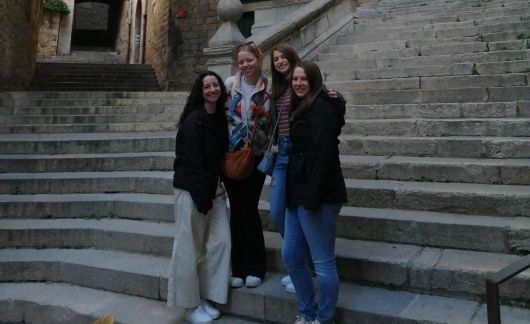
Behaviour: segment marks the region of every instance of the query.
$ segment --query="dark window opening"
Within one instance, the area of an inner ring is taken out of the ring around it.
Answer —
[[[253,11],[251,12],[244,12],[237,24],[238,24],[239,29],[245,38],[251,37],[252,33],[252,27],[254,24],[254,13]]]

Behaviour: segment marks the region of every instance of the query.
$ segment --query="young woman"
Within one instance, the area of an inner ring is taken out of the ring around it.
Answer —
[[[292,143],[287,175],[287,190],[288,204],[282,253],[283,261],[287,268],[298,297],[300,316],[295,323],[333,323],[338,294],[338,276],[336,267],[334,250],[335,244],[336,220],[343,203],[347,201],[345,186],[339,159],[338,136],[344,123],[345,108],[337,98],[330,98],[323,86],[321,72],[316,64],[303,61],[295,67],[292,78],[293,102],[290,119],[290,135]],[[315,294],[310,273],[306,264],[308,250],[314,265],[318,290],[318,302],[314,299]]]
[[[295,49],[287,45],[284,44],[273,47],[270,64],[272,76],[272,87],[271,100],[274,108],[271,112],[273,117],[273,126],[278,120],[278,125],[275,134],[270,135],[278,146],[278,150],[271,179],[269,198],[270,206],[270,215],[277,230],[284,238],[284,232],[286,208],[286,178],[287,168],[291,146],[291,141],[289,135],[289,118],[292,102],[292,88],[290,83],[294,68],[301,61]],[[328,95],[340,105],[346,105],[341,94],[333,90],[328,90]],[[286,287],[286,291],[292,293],[296,292],[289,276],[285,276],[281,280],[282,285]]]
[[[275,227],[283,238],[286,208],[286,173],[289,160],[289,154],[291,147],[291,143],[289,135],[289,113],[291,108],[292,92],[290,81],[294,68],[301,61],[294,48],[287,45],[276,45],[271,51],[270,62],[272,78],[272,86],[271,101],[273,105],[272,113],[273,117],[273,123],[278,123],[275,134],[271,134],[271,140],[278,144],[278,149],[271,179],[269,198],[270,208],[270,215]],[[282,285],[286,287],[286,291],[294,294],[295,290],[289,276],[284,276],[281,281]]]
[[[266,270],[266,260],[264,240],[261,222],[258,212],[258,203],[266,175],[258,171],[256,166],[262,158],[267,145],[270,126],[270,104],[268,79],[263,75],[261,68],[263,55],[254,43],[250,42],[237,47],[235,51],[239,70],[237,74],[228,78],[225,83],[227,87],[229,97],[227,114],[228,122],[229,151],[236,151],[249,142],[255,157],[255,163],[252,173],[246,178],[242,180],[236,180],[225,178],[224,182],[230,202],[230,224],[232,243],[232,271],[231,286],[236,288],[245,285],[249,287],[256,287],[262,284]]]
[[[223,158],[228,145],[227,134],[227,124],[225,114],[226,90],[221,78],[215,72],[202,72],[194,83],[178,123],[178,131],[176,141],[173,184],[176,197],[174,211],[176,230],[168,286],[167,305],[186,307],[186,319],[192,323],[209,323],[220,316],[220,312],[211,305],[209,301],[223,304],[227,302],[230,273],[230,253],[231,247],[229,221],[225,192],[220,183],[220,175]]]

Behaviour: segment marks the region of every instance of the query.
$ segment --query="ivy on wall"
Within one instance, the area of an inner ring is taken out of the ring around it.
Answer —
[[[58,12],[67,15],[71,12],[70,11],[67,4],[62,0],[42,0],[43,6],[47,9],[54,12]]]

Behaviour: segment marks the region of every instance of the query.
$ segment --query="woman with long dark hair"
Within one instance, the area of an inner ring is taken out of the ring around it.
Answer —
[[[338,137],[344,124],[345,107],[338,98],[330,98],[324,87],[320,70],[315,63],[303,61],[295,67],[292,75],[293,101],[290,119],[290,135],[292,143],[287,174],[287,214],[285,218],[285,229],[282,253],[283,261],[287,268],[298,297],[300,315],[295,323],[333,323],[338,295],[339,282],[335,260],[335,238],[337,217],[343,203],[347,201],[346,191],[339,158]],[[308,251],[315,269],[316,280],[318,287],[318,303],[316,300],[311,275],[306,263]]]
[[[225,107],[227,92],[222,80],[216,73],[208,71],[200,74],[194,83],[178,123],[178,130],[176,141],[173,184],[175,193],[174,213],[176,228],[168,286],[167,305],[186,308],[186,319],[192,323],[209,323],[220,316],[220,312],[211,304],[211,301],[223,304],[227,302],[230,273],[230,257],[231,245],[228,212],[226,202],[226,195],[221,183],[220,175],[223,158],[228,145]]]

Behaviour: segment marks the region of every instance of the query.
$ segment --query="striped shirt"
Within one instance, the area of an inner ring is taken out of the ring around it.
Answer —
[[[278,126],[278,138],[285,137],[289,136],[289,113],[292,100],[292,93],[291,88],[287,87],[277,101],[276,108],[276,112],[279,119]],[[280,115],[280,109],[282,110]]]

